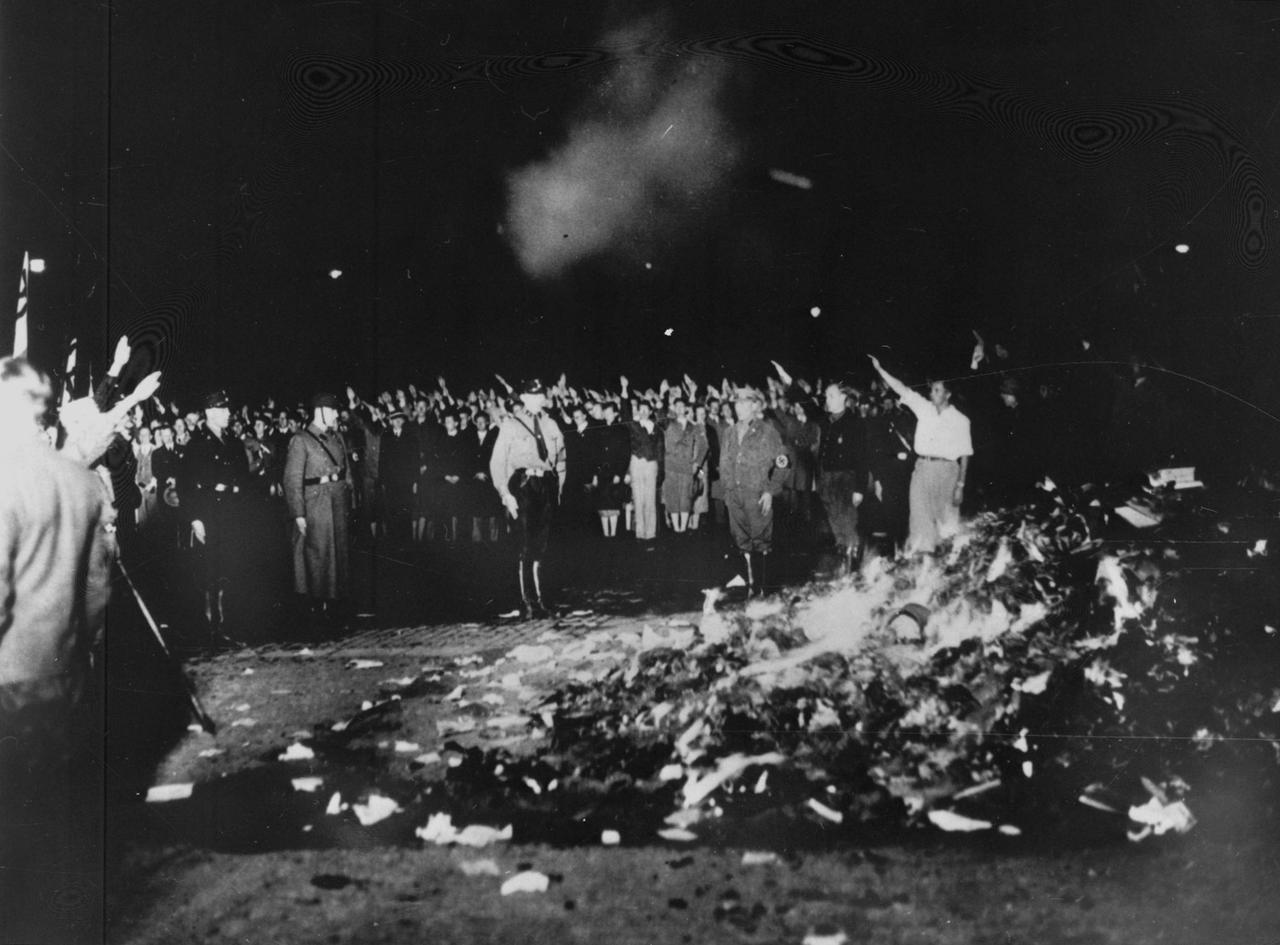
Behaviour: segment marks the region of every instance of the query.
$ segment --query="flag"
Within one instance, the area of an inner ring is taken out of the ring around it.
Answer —
[[[77,338],[71,338],[70,349],[67,356],[63,379],[63,392],[62,399],[64,405],[70,402],[73,396],[73,380],[77,362]]]
[[[29,252],[24,252],[22,267],[20,278],[16,317],[14,325],[14,337],[12,351],[13,357],[25,357],[28,349],[28,323],[27,319],[28,291],[28,285],[30,270]]]

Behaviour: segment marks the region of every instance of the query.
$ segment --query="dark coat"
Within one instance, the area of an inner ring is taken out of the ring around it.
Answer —
[[[343,437],[338,432],[324,433],[313,424],[293,437],[289,446],[283,479],[285,501],[291,518],[306,520],[306,535],[294,531],[294,558],[295,592],[316,598],[336,600],[346,597],[348,577],[348,516],[350,508],[352,474]],[[338,480],[314,484],[308,480],[335,476]]]

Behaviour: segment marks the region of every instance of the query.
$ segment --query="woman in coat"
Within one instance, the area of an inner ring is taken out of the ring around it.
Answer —
[[[675,533],[683,533],[687,530],[693,506],[696,476],[703,468],[707,457],[708,449],[705,427],[692,420],[687,402],[678,396],[671,402],[672,415],[663,432],[665,473],[662,488],[662,501]]]

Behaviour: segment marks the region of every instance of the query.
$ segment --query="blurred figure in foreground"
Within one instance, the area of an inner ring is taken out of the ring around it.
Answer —
[[[92,941],[99,934],[100,854],[94,854],[103,827],[95,821],[101,805],[100,783],[96,798],[84,763],[92,748],[93,726],[81,709],[91,670],[91,652],[102,631],[115,549],[113,512],[103,482],[75,459],[55,452],[40,433],[50,391],[46,379],[21,358],[0,360],[0,891],[0,930],[7,941]]]

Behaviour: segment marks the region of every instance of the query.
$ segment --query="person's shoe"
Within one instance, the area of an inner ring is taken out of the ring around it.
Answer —
[[[549,617],[549,612],[542,600],[540,598],[534,600],[531,605],[531,611],[532,619],[543,619]]]

